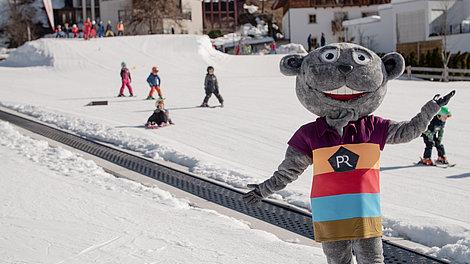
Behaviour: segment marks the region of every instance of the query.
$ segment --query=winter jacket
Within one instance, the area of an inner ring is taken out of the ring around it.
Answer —
[[[427,129],[422,135],[422,137],[426,137],[430,142],[436,141],[441,142],[443,137],[445,124],[446,122],[441,121],[436,115],[431,121]]]
[[[219,89],[217,78],[215,75],[207,74],[205,78],[204,88],[205,88],[206,93],[214,93],[214,92],[218,93],[218,89]]]
[[[160,78],[157,73],[157,75],[155,75],[151,73],[148,77],[147,80],[148,84],[151,86],[160,86],[161,82]]]
[[[120,75],[122,79],[123,80],[127,80],[131,81],[131,75],[129,70],[127,70],[129,69],[125,67],[121,69]]]
[[[148,117],[147,123],[154,123],[158,125],[160,125],[163,123],[171,122],[171,120],[169,117],[169,111],[165,109],[159,109],[157,108],[149,118]]]

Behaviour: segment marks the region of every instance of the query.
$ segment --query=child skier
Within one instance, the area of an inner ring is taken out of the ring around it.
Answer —
[[[160,77],[158,75],[158,71],[159,73],[158,67],[154,66],[150,74],[147,79],[147,81],[150,87],[150,91],[148,95],[147,100],[152,100],[156,99],[153,96],[153,95],[156,89],[158,95],[160,99],[163,99],[162,94],[160,89],[161,81]]]
[[[223,103],[224,101],[222,97],[219,92],[219,88],[217,79],[215,75],[214,74],[214,67],[210,66],[207,69],[207,73],[205,79],[204,87],[206,95],[201,106],[202,107],[209,107],[208,102],[208,101],[212,94],[214,94],[217,98],[222,108],[225,105]]]
[[[131,75],[129,70],[126,66],[126,64],[127,63],[123,62],[121,64],[121,70],[120,74],[122,81],[122,83],[120,91],[118,97],[124,97],[124,88],[127,87],[129,91],[130,95],[130,97],[134,97],[133,92],[131,85],[130,86],[131,80]]]
[[[172,125],[174,124],[170,118],[169,115],[169,111],[165,109],[164,104],[164,100],[162,99],[157,99],[156,103],[155,104],[156,108],[152,115],[149,117],[145,126],[148,128],[155,128],[164,126],[168,125]]]
[[[448,118],[452,116],[450,110],[445,106],[443,106],[438,113],[431,121],[426,131],[422,135],[424,142],[426,146],[424,152],[423,157],[420,162],[422,164],[432,166],[434,164],[431,158],[433,146],[437,148],[438,154],[438,158],[436,161],[437,164],[449,164],[447,159],[445,155],[445,151],[444,146],[442,142],[444,131],[445,124]]]

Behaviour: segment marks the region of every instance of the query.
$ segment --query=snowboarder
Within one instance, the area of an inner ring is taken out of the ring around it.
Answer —
[[[305,56],[297,55],[287,55],[280,61],[280,70],[284,75],[297,76],[296,91],[298,99],[305,108],[319,117],[315,121],[304,125],[296,131],[288,143],[285,158],[270,178],[259,184],[248,185],[252,190],[244,195],[245,202],[250,206],[259,203],[261,199],[283,189],[290,183],[297,179],[309,166],[313,164],[313,178],[310,197],[312,211],[314,235],[315,240],[322,243],[322,248],[329,264],[352,263],[353,251],[359,264],[384,264],[382,241],[382,225],[380,199],[380,154],[386,144],[406,143],[420,136],[439,109],[450,101],[455,91],[443,96],[437,95],[423,106],[418,114],[409,121],[397,122],[372,115],[382,102],[386,94],[388,81],[397,78],[403,73],[405,66],[404,58],[399,54],[394,52],[386,54],[381,58],[370,50],[352,43],[335,43],[315,50]]]
[[[107,23],[105,35],[107,37],[114,37],[114,32],[112,31],[112,27],[111,22],[112,21],[108,20],[108,25]]]
[[[217,98],[222,108],[224,105],[224,101],[222,97],[219,92],[219,88],[217,79],[215,75],[214,74],[214,68],[213,66],[209,66],[208,68],[207,66],[207,73],[205,78],[204,87],[206,96],[205,97],[202,104],[201,103],[201,107],[209,107],[208,102],[213,93]]]
[[[79,29],[77,25],[75,24],[73,24],[72,28],[73,38],[77,38],[79,34]]]
[[[444,131],[445,124],[448,118],[450,118],[452,115],[448,108],[445,106],[443,106],[438,113],[431,121],[426,131],[421,135],[423,138],[425,146],[423,157],[419,163],[426,165],[432,166],[434,164],[431,158],[433,146],[437,148],[438,154],[438,158],[435,163],[447,165],[449,164],[445,152],[444,146],[442,142]]]
[[[100,21],[98,25],[97,34],[99,38],[103,38],[105,33],[105,29],[102,21]]]
[[[124,34],[124,26],[123,21],[120,21],[117,25],[117,35],[119,36],[123,36]]]
[[[125,87],[127,87],[129,91],[130,95],[130,97],[133,97],[134,96],[132,88],[130,84],[131,84],[131,75],[129,70],[126,66],[126,64],[127,63],[123,62],[121,64],[121,69],[120,74],[122,81],[122,83],[118,97],[124,97],[124,91]]]
[[[164,107],[164,100],[162,99],[157,99],[156,103],[155,104],[156,108],[151,116],[149,117],[145,126],[148,128],[153,128],[160,127],[168,125],[172,125],[174,124],[169,115],[169,111]]]
[[[148,83],[150,87],[150,91],[148,95],[147,100],[152,100],[156,99],[153,96],[154,92],[157,91],[157,93],[160,99],[163,99],[162,94],[160,89],[161,81],[161,80],[158,74],[159,71],[157,66],[153,66],[150,74],[147,79],[147,83]]]

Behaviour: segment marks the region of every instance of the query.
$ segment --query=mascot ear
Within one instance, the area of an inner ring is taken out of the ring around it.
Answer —
[[[400,53],[392,52],[387,54],[382,57],[382,61],[385,67],[385,70],[387,74],[387,80],[390,80],[398,78],[404,71],[405,67],[405,62],[403,57]]]
[[[295,76],[299,74],[303,59],[305,58],[300,55],[289,55],[284,57],[283,57],[281,61],[280,62],[280,72],[287,76]]]

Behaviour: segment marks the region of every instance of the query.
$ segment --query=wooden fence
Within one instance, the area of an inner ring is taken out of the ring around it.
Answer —
[[[470,81],[470,69],[453,69],[447,68],[447,72],[444,68],[441,68],[415,67],[407,66],[404,74],[410,79],[414,77],[423,79],[432,80],[444,80],[446,75],[448,80],[455,81]]]

